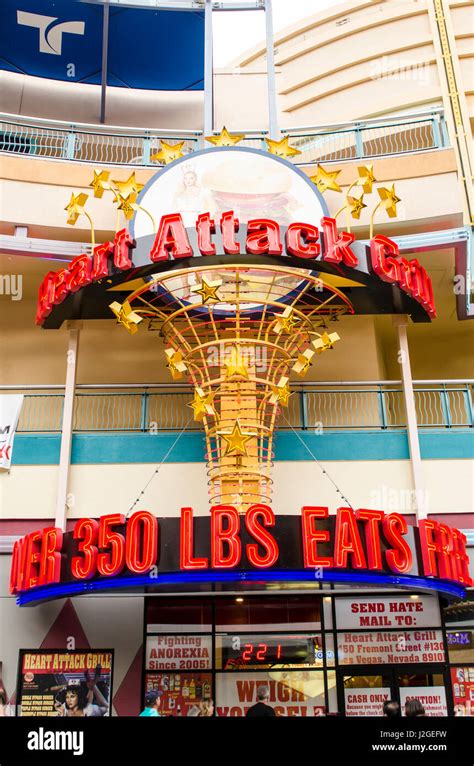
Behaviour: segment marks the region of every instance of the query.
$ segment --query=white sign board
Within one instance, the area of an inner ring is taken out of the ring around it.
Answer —
[[[212,636],[180,636],[148,635],[146,645],[146,669],[151,671],[166,670],[174,670],[185,671],[210,669],[211,665]]]
[[[394,664],[409,663],[413,664],[445,662],[445,656],[442,632],[438,630],[422,630],[420,631],[384,631],[346,632],[338,634],[338,657],[340,665]]]
[[[432,627],[440,627],[440,615],[438,602],[435,597],[418,595],[410,596],[381,596],[375,595],[370,597],[336,598],[336,624],[338,629],[383,628],[398,629]]]
[[[345,712],[346,716],[383,716],[383,703],[391,698],[391,692],[390,688],[376,688],[372,689],[364,688],[354,688],[350,689],[345,689]]]
[[[434,717],[448,716],[445,689],[443,686],[437,686],[435,687],[410,687],[400,688],[400,696],[402,716],[405,716],[405,704],[407,700],[414,699],[418,699],[422,704],[427,716]]]
[[[23,395],[18,395],[0,395],[0,470],[4,470],[8,471],[10,469],[14,438],[18,422],[23,401]]]
[[[269,687],[269,699],[268,703],[274,710],[277,716],[294,717],[311,717],[325,715],[325,701],[324,678],[322,673],[293,671],[270,671],[266,673],[250,673],[232,672],[217,674],[216,679],[216,697],[217,701],[216,714],[221,717],[244,717],[248,709],[257,702],[257,688],[263,684]]]

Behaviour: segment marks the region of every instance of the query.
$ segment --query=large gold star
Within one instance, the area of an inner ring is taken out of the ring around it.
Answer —
[[[174,380],[179,380],[183,378],[184,372],[188,369],[186,364],[182,360],[182,355],[179,351],[175,351],[171,348],[165,350],[165,353],[168,360],[167,365],[166,365],[169,369]]]
[[[376,180],[373,171],[373,165],[366,165],[364,166],[359,166],[358,169],[359,178],[357,182],[357,186],[362,186],[364,193],[371,193],[373,184]]]
[[[139,192],[144,188],[144,184],[138,183],[135,177],[135,173],[134,171],[126,181],[113,180],[112,182],[117,188],[120,193],[123,197],[127,197],[131,194],[138,196]]]
[[[218,288],[222,285],[222,280],[217,280],[209,282],[206,281],[205,277],[202,278],[202,283],[191,288],[191,292],[201,295],[201,300],[203,305],[210,301],[219,301],[220,299],[217,293]]]
[[[242,432],[240,425],[239,420],[236,420],[232,431],[228,432],[218,431],[218,435],[222,436],[227,443],[227,446],[225,456],[228,456],[232,454],[239,456],[247,456],[247,449],[246,444],[251,438],[256,436],[256,433]]]
[[[226,146],[232,146],[240,142],[245,138],[245,134],[230,134],[224,125],[220,134],[215,136],[206,136],[205,140],[214,145],[219,147]]]
[[[295,363],[292,368],[292,370],[302,377],[306,374],[311,364],[312,358],[316,352],[308,348],[304,353],[299,355]]]
[[[247,365],[241,354],[240,348],[233,346],[231,350],[230,357],[224,361],[226,369],[226,378],[231,378],[237,375],[249,379],[249,373]]]
[[[108,180],[111,172],[104,170],[100,171],[94,170],[94,176],[92,182],[88,185],[93,188],[94,192],[94,197],[101,199],[103,195],[104,191],[113,189]]]
[[[274,404],[279,403],[283,406],[287,407],[288,403],[291,393],[289,386],[289,381],[288,377],[282,376],[280,380],[276,386],[272,386],[272,394],[270,398],[270,403]]]
[[[138,324],[144,319],[137,314],[137,313],[133,311],[128,301],[124,301],[123,305],[117,302],[110,303],[109,307],[117,318],[117,322],[123,325],[127,331],[131,334],[138,332]]]
[[[290,157],[301,154],[301,151],[289,145],[289,136],[287,136],[280,140],[281,141],[277,141],[267,138],[265,138],[268,148],[268,152],[277,156],[284,158]]]
[[[327,172],[318,162],[317,169],[317,173],[315,176],[311,176],[310,179],[317,187],[320,192],[323,193],[327,190],[333,190],[331,191],[341,192],[341,188],[335,179],[340,174],[341,170],[337,170],[332,172]]]
[[[194,410],[194,421],[202,421],[204,416],[210,416],[215,415],[215,411],[212,405],[212,394],[206,395],[200,387],[196,387],[193,401],[188,405]]]
[[[397,215],[396,204],[402,200],[397,197],[395,193],[394,184],[393,183],[391,189],[384,187],[379,187],[377,191],[382,201],[384,207],[387,213],[390,218],[395,218]]]
[[[363,209],[368,206],[363,202],[363,193],[360,198],[355,197],[351,196],[347,196],[348,207],[352,217],[355,219],[360,219],[360,216]]]
[[[277,314],[275,318],[277,319],[273,329],[277,333],[285,332],[286,333],[291,333],[296,325],[298,324],[299,318],[295,316],[294,311],[292,307],[288,306],[283,312],[282,314]]]
[[[182,150],[184,146],[184,141],[178,143],[174,145],[169,144],[162,140],[161,139],[160,145],[161,147],[159,151],[150,157],[151,161],[156,161],[166,165],[184,156],[184,152]]]
[[[321,336],[312,342],[312,345],[318,355],[325,351],[334,347],[334,343],[340,340],[340,336],[336,332],[328,334],[329,333],[325,332]]]
[[[70,203],[64,208],[68,213],[67,223],[71,225],[75,224],[80,215],[85,213],[84,206],[88,198],[88,195],[84,193],[79,193],[77,196],[72,193]]]
[[[122,211],[127,221],[133,218],[134,214],[140,207],[136,204],[137,194],[135,193],[131,193],[126,197],[117,192],[115,201],[119,203],[117,208]]]

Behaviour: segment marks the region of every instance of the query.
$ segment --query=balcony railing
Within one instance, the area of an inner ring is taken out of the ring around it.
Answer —
[[[295,429],[321,431],[404,429],[406,425],[403,391],[400,381],[370,381],[366,382],[336,382],[299,384],[294,386],[288,409],[284,409],[278,421],[278,428],[282,430]],[[186,430],[201,431],[202,425],[194,422],[189,404],[192,398],[191,388],[183,385],[79,385],[76,390],[73,427],[75,432],[139,432],[148,433]],[[420,428],[466,429],[474,427],[473,404],[472,400],[474,380],[416,381],[414,385],[418,424]],[[62,386],[12,387],[0,386],[0,393],[22,392],[25,396],[18,428],[19,433],[59,433],[61,429],[64,390]]]
[[[184,141],[184,153],[191,153],[207,145],[201,130],[181,131],[104,126],[46,120],[3,114],[0,118],[0,152],[43,158],[99,164],[160,167],[150,159],[159,149],[161,140],[173,143]],[[411,153],[448,147],[449,143],[442,108],[396,118],[372,119],[356,122],[281,130],[284,135],[289,135],[291,144],[302,152],[293,160],[296,165],[301,165]],[[269,132],[242,129],[238,131],[247,135],[240,145],[266,150],[265,138]]]

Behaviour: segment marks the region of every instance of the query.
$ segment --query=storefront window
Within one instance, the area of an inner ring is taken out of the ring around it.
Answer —
[[[244,716],[249,707],[257,701],[257,690],[259,686],[266,685],[269,689],[269,704],[278,716],[297,716],[308,717],[324,715],[326,711],[326,706],[324,680],[324,675],[321,671],[297,670],[272,670],[266,672],[244,673],[220,673],[216,675],[217,716]]]
[[[281,599],[264,597],[256,599],[245,597],[246,598],[222,599],[216,600],[216,630],[231,631],[237,626],[249,626],[259,630],[319,630],[321,627],[320,598],[310,599],[299,597],[289,597]]]
[[[452,663],[469,663],[474,664],[474,630],[470,629],[447,630],[447,638],[449,661]]]
[[[145,601],[147,633],[172,632],[212,632],[212,606],[210,601],[205,599],[187,599],[150,598]]]
[[[191,709],[202,699],[209,699],[213,698],[212,689],[212,675],[208,673],[171,673],[167,672],[153,673],[147,672],[145,676],[145,692],[152,690],[158,690],[162,692],[160,707],[160,713],[165,716],[188,716]]]
[[[469,666],[457,667],[451,667],[450,671],[454,706],[454,714],[457,716],[466,716],[470,717],[474,716],[474,665]]]
[[[392,696],[391,689],[391,679],[389,675],[356,675],[343,676],[344,692],[345,712],[346,716],[383,716],[383,702],[390,700]]]
[[[416,673],[410,672],[398,674],[397,681],[399,688],[401,712],[403,717],[405,714],[405,706],[407,701],[413,699],[418,699],[424,709],[427,716],[434,717],[447,716],[447,705],[445,688],[443,675],[434,673]]]
[[[302,666],[312,668],[323,667],[323,652],[321,635],[316,635],[234,634],[216,635],[216,665],[218,669],[234,671],[262,668],[298,667]]]

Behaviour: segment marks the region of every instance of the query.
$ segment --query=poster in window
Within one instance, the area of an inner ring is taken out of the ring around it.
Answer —
[[[99,650],[21,650],[19,661],[19,678],[17,694],[17,715],[25,717],[43,716],[60,717],[96,717],[109,716],[112,697],[113,649]]]

